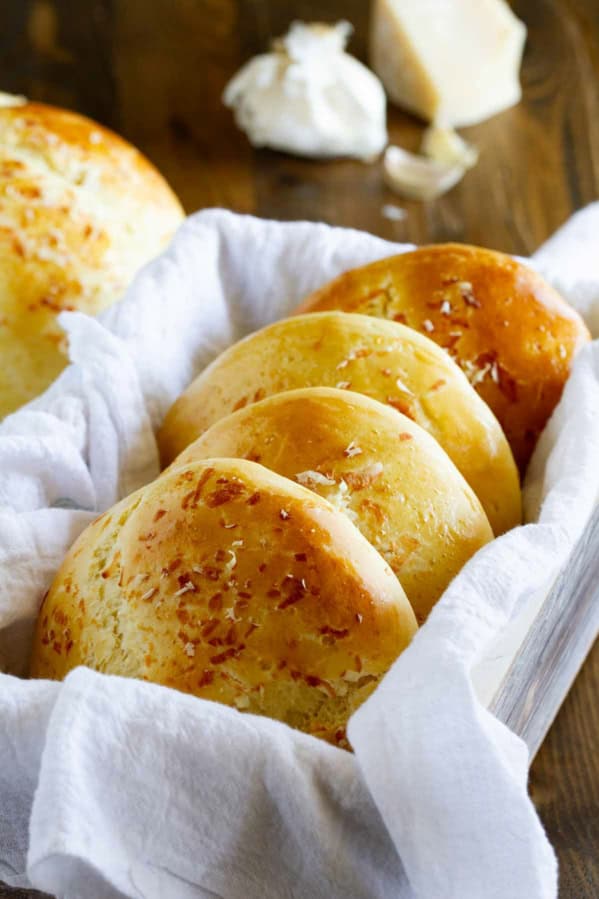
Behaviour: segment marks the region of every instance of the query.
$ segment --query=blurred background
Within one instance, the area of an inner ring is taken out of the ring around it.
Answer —
[[[277,219],[313,219],[366,229],[390,239],[420,242],[456,239],[523,254],[530,253],[576,209],[599,196],[599,0],[513,0],[512,7],[529,29],[522,71],[523,101],[517,106],[461,133],[480,149],[480,163],[447,195],[427,204],[399,200],[384,187],[380,166],[347,161],[316,163],[262,150],[253,150],[220,99],[227,80],[250,56],[267,49],[271,37],[284,33],[292,19],[335,21],[345,17],[355,28],[348,50],[366,61],[369,0],[16,0],[2,0],[0,7],[0,89],[76,109],[113,128],[142,149],[164,173],[189,211],[216,205]],[[390,106],[389,127],[391,141],[416,150],[422,133],[421,122]],[[409,214],[400,222],[385,220],[380,209],[388,202],[399,203]]]
[[[349,20],[355,28],[348,50],[366,62],[368,0],[0,0],[0,89],[74,109],[114,129],[137,146],[160,168],[190,212],[211,205],[277,219],[308,219],[365,229],[391,240],[420,242],[464,241],[524,255],[532,253],[571,213],[599,196],[599,0],[513,0],[512,7],[529,29],[521,76],[524,96],[520,104],[461,134],[478,147],[481,160],[450,193],[427,203],[399,199],[384,186],[381,165],[348,161],[316,162],[251,147],[220,99],[225,84],[247,58],[266,50],[272,38],[285,32],[292,19],[328,21]],[[599,650],[595,647],[534,764],[531,776],[532,793],[560,859],[562,897],[599,897],[599,703]],[[388,122],[391,141],[416,151],[424,126],[411,116],[390,105]],[[407,214],[397,222],[383,215],[385,203],[400,206]]]

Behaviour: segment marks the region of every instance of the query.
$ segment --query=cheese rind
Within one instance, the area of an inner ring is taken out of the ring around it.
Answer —
[[[527,30],[503,0],[410,0],[374,0],[370,36],[370,59],[372,67],[382,81],[391,100],[428,121],[447,126],[468,126],[479,122],[517,103],[521,96],[519,69]]]

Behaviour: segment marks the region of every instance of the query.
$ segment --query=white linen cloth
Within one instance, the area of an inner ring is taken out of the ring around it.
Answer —
[[[555,859],[526,791],[528,757],[525,744],[479,705],[469,676],[473,665],[530,594],[551,583],[590,516],[599,492],[599,341],[584,349],[532,462],[525,491],[528,523],[483,548],[456,578],[411,645],[349,724],[353,755],[272,722],[149,684],[75,669],[62,684],[23,681],[37,607],[68,546],[94,515],[159,473],[152,428],[195,373],[232,340],[289,312],[304,295],[344,269],[405,249],[363,233],[308,223],[280,224],[210,209],[188,219],[165,254],[142,270],[122,301],[96,321],[77,313],[62,314],[73,362],[47,393],[0,425],[0,666],[9,673],[0,676],[0,878],[15,885],[32,884],[64,898],[169,897],[384,899],[553,899],[557,893]],[[596,329],[599,324],[599,204],[578,213],[533,259]]]

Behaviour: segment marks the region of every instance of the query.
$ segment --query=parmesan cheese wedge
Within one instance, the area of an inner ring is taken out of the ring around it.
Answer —
[[[446,126],[468,126],[479,122],[517,103],[521,96],[519,69],[527,30],[503,0],[373,0],[370,40],[370,59],[372,67],[382,81],[391,100],[429,121]]]

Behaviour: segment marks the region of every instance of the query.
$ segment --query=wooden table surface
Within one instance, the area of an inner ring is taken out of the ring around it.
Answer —
[[[480,148],[480,164],[447,196],[427,204],[403,202],[386,191],[379,166],[343,161],[317,163],[250,148],[219,99],[226,81],[246,58],[266,48],[271,37],[283,32],[291,20],[350,20],[356,28],[350,50],[365,59],[368,0],[86,0],[4,0],[0,6],[0,89],[76,109],[110,126],[141,148],[163,171],[190,212],[210,205],[280,219],[309,219],[365,229],[392,240],[420,242],[460,240],[525,255],[535,250],[572,212],[599,196],[599,0],[516,0],[512,5],[529,29],[522,75],[524,99],[517,107],[463,133]],[[562,899],[598,899],[599,886],[599,646],[594,647],[531,769],[531,793],[559,856]],[[389,109],[391,139],[410,149],[418,147],[422,124],[395,109]],[[386,202],[403,206],[408,213],[402,222],[388,221],[380,212]]]

